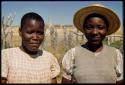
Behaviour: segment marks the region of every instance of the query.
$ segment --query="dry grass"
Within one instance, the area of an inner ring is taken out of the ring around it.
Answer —
[[[70,48],[80,44],[84,43],[81,39],[81,37],[78,37],[78,40],[76,40],[76,36],[74,33],[71,37],[72,40],[69,40],[71,45],[70,47],[65,47],[68,46],[66,42],[67,42],[64,38],[64,29],[62,28],[56,28],[56,30],[58,34],[57,41],[57,43],[54,49],[53,47],[52,49],[51,45],[51,41],[50,36],[51,36],[49,32],[51,31],[49,30],[48,28],[45,36],[45,40],[44,42],[40,47],[40,49],[43,48],[48,51],[52,53],[58,60],[61,67],[61,62],[63,57],[67,50],[71,49]],[[19,35],[18,30],[19,27],[10,27],[10,29],[5,32],[12,30],[13,34],[13,38],[12,38],[11,42],[13,45],[13,47],[16,47],[21,45],[21,39]],[[77,31],[76,28],[74,29],[70,27],[67,27],[66,30],[67,36],[71,31],[75,32]],[[118,34],[123,35],[123,31],[121,27],[120,30],[119,30],[114,34]],[[61,74],[57,77],[58,83],[61,83]]]

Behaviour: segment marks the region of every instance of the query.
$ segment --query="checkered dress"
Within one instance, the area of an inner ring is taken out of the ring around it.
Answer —
[[[60,68],[57,60],[52,54],[46,51],[39,51],[37,55],[34,55],[37,57],[32,56],[32,57],[24,52],[18,47],[14,48],[11,48],[2,50],[2,77],[6,77],[7,79],[7,83],[51,83],[52,78],[56,77],[60,72]]]

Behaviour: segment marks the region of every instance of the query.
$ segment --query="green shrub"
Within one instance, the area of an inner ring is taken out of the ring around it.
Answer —
[[[122,41],[116,41],[110,44],[112,45],[109,45],[115,47],[119,49],[120,47],[123,43]]]

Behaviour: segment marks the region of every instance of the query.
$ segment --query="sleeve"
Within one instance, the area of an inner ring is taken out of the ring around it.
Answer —
[[[67,79],[70,80],[72,79],[73,69],[73,67],[74,63],[73,65],[74,59],[74,50],[76,49],[72,49],[67,52],[66,53],[63,58],[62,61],[62,65],[63,71],[62,72],[62,76]]]
[[[50,67],[51,71],[51,78],[54,78],[60,74],[60,67],[58,62],[55,56],[52,55],[51,60],[51,69]]]
[[[120,50],[123,55],[124,55],[124,52],[123,45],[121,45]]]
[[[8,55],[7,50],[2,50],[2,57],[1,55],[2,59],[2,72],[1,70],[2,74],[2,77],[7,78],[8,72],[8,67],[9,69],[8,64]]]
[[[117,77],[117,81],[122,80],[123,80],[123,56],[120,51],[121,50],[116,49],[117,57],[117,62],[116,71]]]

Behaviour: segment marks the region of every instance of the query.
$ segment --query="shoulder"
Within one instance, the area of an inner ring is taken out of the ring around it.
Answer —
[[[80,46],[76,46],[76,47],[70,49],[64,54],[63,61],[67,61],[74,60],[74,58],[76,54],[76,53],[80,48]]]
[[[49,56],[54,56],[51,52],[44,50],[42,50],[44,55]]]
[[[119,49],[116,48],[111,46],[105,45],[106,50],[109,51],[111,52],[109,53],[114,53],[112,54],[117,56],[115,57],[121,56],[122,56],[122,55]]]
[[[11,52],[18,51],[19,47],[14,47],[16,48],[12,48],[2,49],[2,53],[7,52]]]
[[[1,54],[2,54],[2,58],[8,58],[9,60],[13,57],[15,57],[15,55],[19,56],[19,48],[17,47],[13,48],[2,49]]]
[[[79,46],[76,46],[72,48],[67,51],[69,54],[69,52],[73,53],[77,50],[81,49],[81,48],[80,44]]]
[[[112,50],[110,51],[115,50],[113,51],[120,50],[116,48],[108,45],[104,45],[105,48],[110,50]]]
[[[43,51],[43,56],[44,56],[49,59],[54,60],[52,59],[56,59],[56,57],[50,52],[45,50],[41,50]]]

